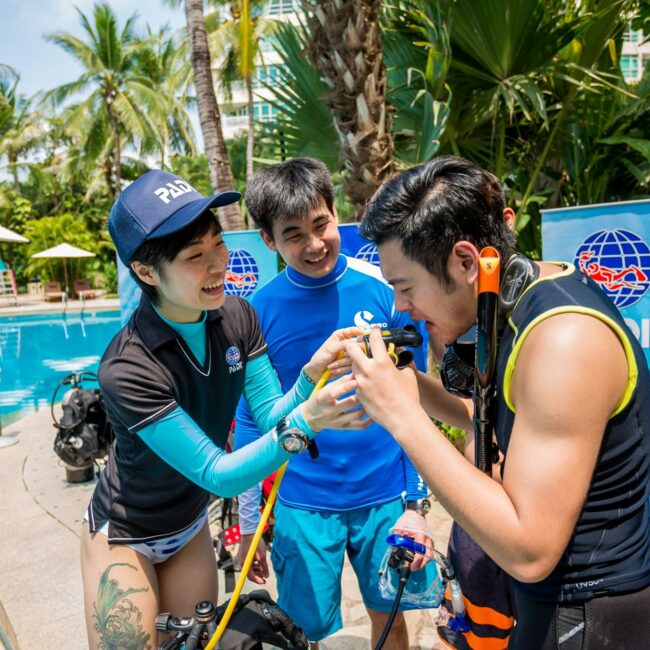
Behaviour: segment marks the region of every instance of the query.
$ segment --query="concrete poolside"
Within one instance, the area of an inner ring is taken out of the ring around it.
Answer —
[[[0,625],[8,635],[14,650],[61,647],[67,650],[87,649],[85,631],[79,558],[79,535],[83,513],[93,488],[93,483],[71,485],[65,481],[65,469],[52,449],[54,434],[50,413],[46,409],[4,428],[2,435],[15,438],[16,444],[4,447],[0,444]],[[370,629],[354,575],[346,563],[343,580],[343,617],[345,627],[324,643],[328,650],[364,650],[369,647]],[[441,650],[445,647],[437,641],[434,624],[435,610],[406,613],[411,648]],[[435,501],[429,517],[438,549],[445,549],[451,524],[450,518]],[[267,587],[272,596],[276,595],[274,582],[269,580]],[[244,592],[255,588],[248,582]]]
[[[22,316],[26,316],[50,313],[67,313],[100,311],[113,310],[120,310],[120,305],[119,299],[103,297],[93,299],[79,300],[74,300],[70,299],[63,303],[59,301],[51,302],[46,302],[39,296],[36,297],[20,294],[17,305],[12,304],[6,300],[0,303],[0,317]]]

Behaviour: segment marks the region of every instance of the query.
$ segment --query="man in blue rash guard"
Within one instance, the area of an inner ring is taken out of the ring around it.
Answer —
[[[288,460],[296,451],[273,425],[286,415],[303,446],[322,428],[360,428],[367,422],[353,394],[354,382],[343,376],[313,396],[313,384],[339,354],[343,338],[358,334],[358,328],[335,332],[304,365],[294,386],[283,397],[255,312],[244,300],[223,295],[228,253],[212,209],[239,200],[238,192],[225,192],[204,198],[185,181],[167,172],[153,169],[125,189],[110,211],[109,229],[119,255],[144,293],[140,304],[127,325],[111,341],[100,364],[99,379],[115,437],[107,465],[92,496],[82,533],[81,558],[89,648],[143,648],[158,644],[155,617],[161,610],[190,614],[198,601],[217,599],[217,572],[206,512],[210,491],[227,497],[245,490]],[[245,394],[260,428],[268,433],[248,448],[229,455],[223,449],[240,395]]]
[[[306,632],[313,644],[341,629],[341,575],[346,549],[355,572],[372,624],[373,646],[378,641],[392,604],[382,599],[378,587],[378,571],[389,529],[400,519],[400,525],[413,530],[426,524],[415,508],[428,491],[409,460],[387,432],[373,424],[369,429],[345,432],[325,431],[318,436],[319,458],[314,461],[306,454],[291,460],[283,479],[276,508],[272,562],[277,578],[279,603]],[[256,172],[247,189],[244,200],[268,247],[279,252],[288,266],[252,298],[269,348],[269,354],[284,389],[290,387],[325,333],[341,326],[401,327],[413,321],[395,311],[392,291],[373,265],[340,255],[340,240],[331,179],[324,164],[312,159],[299,158]],[[241,563],[248,550],[259,519],[260,486],[240,495]],[[257,441],[260,434],[243,399],[236,416],[235,447],[240,450]],[[261,584],[268,575],[265,544],[261,541],[248,579]],[[385,647],[408,648],[408,639],[403,616],[399,613]],[[405,498],[413,510],[404,511]]]

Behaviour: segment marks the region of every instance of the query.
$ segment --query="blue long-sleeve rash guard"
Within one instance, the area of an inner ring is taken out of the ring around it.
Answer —
[[[403,327],[411,322],[408,315],[395,312],[393,291],[384,281],[378,269],[368,264],[341,255],[332,271],[321,279],[308,277],[288,267],[256,293],[252,302],[258,314],[273,366],[277,371],[282,387],[289,388],[300,374],[300,369],[326,335],[334,329],[354,325],[359,326]],[[288,466],[278,497],[283,504],[304,509],[337,512],[376,505],[404,495],[410,500],[426,496],[428,488],[408,458],[387,431],[375,424],[364,430],[322,430],[317,438],[321,457],[314,461],[306,454],[297,455]],[[261,435],[243,399],[236,414],[235,449],[242,449],[258,440]],[[240,521],[243,533],[253,532],[259,517],[260,489],[256,487],[239,497]],[[417,366],[425,368],[425,349],[414,350]]]
[[[263,479],[291,457],[273,439],[270,432],[246,447],[228,454],[211,440],[182,408],[178,407],[167,415],[139,431],[138,435],[158,456],[183,475],[209,492],[225,497],[235,496]],[[246,369],[244,395],[260,430],[269,431],[281,416],[288,414],[293,424],[312,438],[315,434],[306,423],[299,407],[310,396],[313,386],[302,372],[291,390],[283,396],[278,377],[266,353],[248,363]],[[177,332],[182,336],[198,359],[205,358],[205,319],[191,324],[172,322],[160,315]]]

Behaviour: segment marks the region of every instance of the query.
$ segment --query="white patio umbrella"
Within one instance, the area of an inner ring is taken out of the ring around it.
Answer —
[[[25,243],[29,241],[27,238],[7,228],[0,226],[0,242],[6,242]]]
[[[29,241],[28,239],[9,229],[2,226],[0,226],[0,242],[19,243],[25,243]],[[3,436],[1,424],[0,422],[0,448],[8,447],[18,442],[17,436]]]
[[[84,250],[66,243],[63,243],[32,255],[31,258],[63,258],[64,266],[65,292],[67,296],[68,290],[68,279],[66,258],[80,258],[95,257],[94,253]]]

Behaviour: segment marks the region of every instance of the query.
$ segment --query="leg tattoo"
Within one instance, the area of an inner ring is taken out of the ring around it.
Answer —
[[[127,597],[133,593],[149,591],[145,588],[121,590],[116,579],[109,579],[109,574],[112,568],[118,566],[124,566],[137,570],[134,566],[127,563],[115,563],[108,566],[100,578],[97,601],[93,603],[94,617],[96,621],[93,627],[99,636],[99,642],[98,649],[103,650],[151,650],[152,646],[149,644],[150,636],[143,630],[142,621],[142,613]]]

